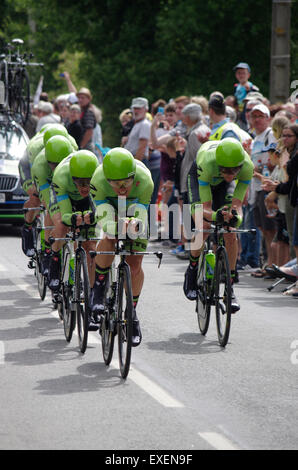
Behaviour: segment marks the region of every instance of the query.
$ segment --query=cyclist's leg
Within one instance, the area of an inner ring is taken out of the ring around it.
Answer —
[[[60,252],[65,242],[62,240],[56,240],[52,245],[51,258],[50,256],[48,279],[49,283],[49,288],[54,291],[59,290],[60,280],[60,265],[61,267],[60,258]],[[61,212],[54,213],[56,214],[51,214],[54,228],[51,235],[55,238],[64,238],[69,230],[69,227],[65,226],[62,222]]]
[[[139,298],[143,287],[144,281],[144,272],[142,267],[143,257],[142,255],[134,255],[130,256],[127,256],[126,260],[130,267],[132,283],[133,303],[133,321],[132,342],[132,346],[136,347],[141,344],[142,336],[140,325],[137,315],[136,311]],[[137,238],[137,239],[133,241],[131,246],[131,241],[127,241],[127,249],[131,249],[135,252],[145,252],[147,248],[148,243],[148,239],[141,239]]]
[[[33,239],[32,226],[37,215],[39,211],[30,210],[25,213],[24,220],[24,224],[21,231],[22,239],[22,249],[25,255],[31,257],[34,253],[34,248]],[[31,185],[27,191],[29,198],[23,206],[27,209],[41,206],[40,205],[40,200],[36,190],[35,185]]]
[[[199,236],[195,235],[191,243],[190,249],[189,264],[185,273],[183,288],[185,296],[190,300],[196,300],[197,294],[197,283],[198,263],[201,251],[208,234],[200,234]],[[199,207],[200,202],[199,189],[197,175],[197,167],[196,162],[194,162],[189,172],[187,181],[188,193],[187,192],[188,199],[187,203],[191,204],[191,213],[194,223],[196,229],[205,229],[210,227],[210,224],[202,219]]]
[[[111,267],[114,257],[114,255],[110,255],[98,254],[95,258],[95,264],[92,265],[92,273],[91,277],[92,281],[90,282],[91,288],[91,293],[90,304],[92,313],[95,321],[100,321],[100,316],[104,310],[104,299],[106,287],[106,283],[108,279],[110,267]],[[115,247],[115,239],[105,236],[97,245],[96,251],[114,251]]]

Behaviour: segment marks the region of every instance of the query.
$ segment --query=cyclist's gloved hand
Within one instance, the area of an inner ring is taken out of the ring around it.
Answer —
[[[215,219],[216,223],[220,224],[224,224],[224,220],[223,209],[218,209],[216,212],[216,217]]]
[[[74,227],[78,226],[82,224],[83,216],[82,212],[78,211],[78,212],[73,213],[71,217],[71,226]]]
[[[231,227],[238,227],[240,226],[242,222],[242,218],[237,212],[235,209],[232,209],[231,213],[233,216],[230,220],[229,224],[227,224]]]
[[[83,214],[83,219],[86,225],[91,225],[95,223],[95,213],[91,211],[84,211]]]

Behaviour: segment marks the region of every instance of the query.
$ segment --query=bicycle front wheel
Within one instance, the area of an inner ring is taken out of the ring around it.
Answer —
[[[231,280],[229,264],[227,253],[225,247],[222,246],[217,249],[216,254],[215,279],[215,285],[214,292],[216,316],[218,339],[221,346],[225,347],[228,341],[229,337],[231,322]]]
[[[81,353],[85,353],[87,347],[88,337],[88,333],[90,310],[89,303],[90,293],[90,289],[86,253],[82,248],[76,255],[75,266],[75,300],[77,323],[77,329],[79,342],[79,346]]]
[[[105,302],[105,311],[103,317],[101,328],[101,334],[102,348],[103,358],[106,365],[109,365],[112,359],[114,347],[115,329],[115,284],[112,279],[112,270],[114,267],[112,266],[109,273],[109,276],[106,287]]]
[[[38,286],[38,290],[41,300],[44,300],[46,295],[46,279],[44,275],[42,273],[42,259],[43,255],[42,238],[44,232],[42,228],[41,227],[41,223],[39,219],[37,217],[35,229],[35,234],[36,266],[35,273],[37,281]]]
[[[132,340],[133,307],[133,300],[130,269],[128,265],[125,265],[120,268],[118,280],[117,310],[117,324],[118,342],[119,362],[120,370],[122,378],[126,378],[129,372],[131,356]]]
[[[198,293],[197,298],[196,309],[198,321],[199,328],[202,335],[206,335],[209,327],[210,317],[211,303],[211,280],[206,278],[206,268],[205,251],[202,251],[200,256],[198,272],[197,285],[197,289]]]
[[[76,313],[73,309],[73,294],[74,286],[69,284],[69,262],[71,255],[68,245],[65,245],[63,248],[61,280],[62,288],[61,304],[60,305],[62,318],[63,320],[64,334],[67,342],[71,341],[73,333],[76,323]]]

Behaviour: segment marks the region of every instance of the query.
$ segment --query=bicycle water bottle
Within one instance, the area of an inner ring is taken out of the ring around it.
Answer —
[[[264,164],[262,172],[262,175],[267,178],[269,178],[270,174],[268,167],[266,164]]]
[[[75,259],[74,256],[72,256],[69,261],[69,285],[74,285],[74,263]]]
[[[213,279],[214,275],[215,259],[215,255],[212,250],[209,250],[205,257],[206,261],[206,278],[209,279]]]

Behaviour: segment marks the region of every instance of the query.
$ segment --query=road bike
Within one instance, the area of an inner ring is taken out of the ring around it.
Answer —
[[[225,347],[228,341],[231,327],[231,308],[232,294],[231,275],[227,251],[224,242],[224,234],[233,233],[256,233],[255,229],[247,230],[235,229],[231,230],[230,227],[218,224],[211,225],[211,229],[197,230],[194,232],[208,233],[213,236],[214,240],[213,249],[209,237],[205,243],[199,259],[197,281],[197,289],[196,310],[199,328],[202,335],[206,335],[208,330],[210,321],[211,307],[215,306],[216,321],[218,340],[221,347]],[[214,260],[213,264],[209,264],[212,259]],[[217,246],[214,253],[214,246]]]
[[[43,265],[42,267],[44,252],[45,254],[45,230],[53,228],[54,227],[45,227],[45,215],[46,207],[42,206],[31,208],[24,208],[23,211],[25,213],[29,211],[39,211],[39,214],[35,218],[32,227],[33,240],[34,252],[33,256],[29,259],[28,265],[29,269],[34,269],[34,273],[37,281],[38,290],[41,300],[45,299],[47,287],[47,276],[43,272]]]
[[[87,255],[82,245],[85,241],[96,240],[88,237],[88,226],[81,226],[79,233],[75,227],[63,238],[58,238],[50,237],[49,241],[51,244],[55,241],[64,241],[65,243],[61,251],[60,260],[61,263],[59,291],[53,295],[57,304],[59,316],[63,322],[65,337],[68,343],[71,341],[74,329],[77,326],[80,353],[85,353],[87,347],[90,316],[90,308],[89,304],[90,292],[90,287],[87,260]]]
[[[34,54],[20,53],[20,48],[25,42],[21,39],[13,39],[6,47],[6,53],[0,54],[0,107],[6,112],[11,114],[15,117],[19,117],[24,125],[29,117],[30,109],[30,81],[26,66],[38,66],[42,67],[44,63],[35,63],[30,61]]]
[[[109,272],[109,277],[107,281],[106,288],[104,306],[104,313],[101,317],[101,324],[100,328],[103,358],[106,365],[109,365],[113,356],[115,335],[118,335],[118,354],[120,371],[122,378],[126,378],[129,372],[130,367],[132,343],[132,333],[134,313],[132,288],[130,268],[126,260],[126,256],[132,256],[155,255],[159,260],[159,268],[163,256],[163,252],[140,252],[132,251],[132,244],[128,251],[125,247],[123,241],[118,239],[115,243],[115,251],[89,251],[91,258],[95,258],[96,255],[117,255],[121,258],[118,264],[114,261]]]

